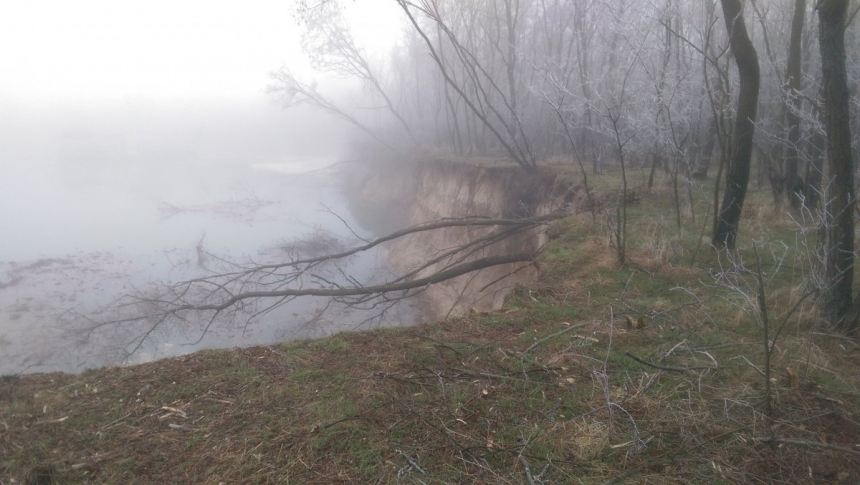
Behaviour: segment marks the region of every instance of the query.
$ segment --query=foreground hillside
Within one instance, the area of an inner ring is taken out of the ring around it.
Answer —
[[[578,214],[554,226],[540,261],[541,280],[513,292],[504,310],[407,328],[373,330],[267,347],[205,352],[132,367],[99,369],[77,375],[53,374],[0,378],[0,483],[857,483],[860,479],[860,344],[817,322],[807,280],[812,251],[795,224],[756,193],[742,225],[743,250],[734,255],[716,254],[701,237],[707,205],[701,201],[686,211],[678,228],[669,191],[641,192],[630,209],[629,265],[618,267],[603,215]],[[769,322],[770,362],[767,366],[762,327]],[[761,281],[767,318],[756,298]]]

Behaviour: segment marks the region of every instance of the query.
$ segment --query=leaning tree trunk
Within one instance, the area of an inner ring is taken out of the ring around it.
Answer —
[[[743,18],[740,0],[721,0],[726,26],[730,39],[730,45],[738,67],[740,87],[731,158],[727,180],[721,208],[711,243],[718,248],[734,248],[742,209],[748,185],[758,100],[760,74],[757,53],[748,35]]]
[[[833,323],[849,331],[856,326],[856,318],[846,318],[852,305],[852,290],[854,266],[854,190],[849,107],[849,93],[847,83],[844,31],[848,0],[824,0],[818,3],[819,21],[819,39],[823,77],[824,116],[827,133],[827,157],[829,170],[832,181],[825,203],[825,236],[824,240],[826,285],[825,290],[825,315]]]

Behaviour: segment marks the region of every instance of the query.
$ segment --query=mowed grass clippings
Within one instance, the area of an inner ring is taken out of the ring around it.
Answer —
[[[759,208],[744,240],[757,239],[759,257],[746,245],[733,258],[744,263],[727,272],[728,258],[700,245],[701,211],[695,225],[688,210],[680,230],[659,214],[672,204],[662,191],[652,197],[641,188],[640,210],[631,210],[629,264],[619,267],[605,226],[592,224],[590,213],[575,215],[553,227],[540,261],[541,280],[515,290],[502,310],[407,328],[373,330],[267,347],[208,351],[131,367],[91,370],[77,376],[60,374],[0,378],[0,482],[7,483],[626,483],[856,483],[860,481],[859,344],[816,321],[813,297],[798,303],[805,293],[803,247],[783,254],[785,222]],[[748,298],[760,267],[764,275],[772,328],[784,328],[771,347],[771,396],[765,396],[763,337],[756,299]],[[612,180],[601,180],[598,187],[612,187]]]

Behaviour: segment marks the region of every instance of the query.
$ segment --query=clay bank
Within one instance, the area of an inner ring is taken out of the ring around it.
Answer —
[[[347,191],[356,219],[379,235],[433,221],[473,218],[504,219],[533,219],[571,209],[579,194],[577,188],[560,182],[556,176],[548,172],[527,173],[517,166],[453,162],[439,159],[421,161],[356,163],[350,169],[352,182]],[[409,234],[387,245],[389,265],[395,274],[419,278],[440,272],[454,264],[495,256],[521,254],[536,255],[546,241],[545,226],[533,227],[525,231],[495,227],[462,225]],[[418,295],[422,318],[432,321],[473,311],[482,312],[500,309],[508,292],[517,284],[536,278],[537,268],[533,262],[517,262],[490,267],[432,285]]]

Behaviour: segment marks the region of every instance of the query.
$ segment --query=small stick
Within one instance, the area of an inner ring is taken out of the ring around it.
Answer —
[[[126,415],[115,420],[101,427],[103,428],[100,429],[105,429],[114,425],[130,417],[132,415],[130,414],[126,414]]]
[[[197,431],[197,429],[189,426],[174,424],[175,423],[171,423],[167,426],[171,429],[187,432]]]
[[[635,270],[631,272],[631,273],[624,284],[621,291],[620,298],[623,298],[624,294],[625,294],[629,287],[630,282],[635,274],[636,272]]]
[[[586,322],[575,325],[572,325],[558,332],[554,333],[535,342],[524,351],[524,353],[527,353],[534,349],[537,346],[547,340],[561,335],[574,329],[582,327],[588,324],[590,322]]]
[[[843,340],[847,341],[854,345],[860,345],[855,337],[854,338],[842,335],[831,334],[819,332],[808,332],[808,335],[826,337]]]
[[[758,441],[769,444],[782,444],[802,446],[838,451],[860,456],[860,452],[852,449],[813,441],[779,438],[757,438],[756,441]]]
[[[651,367],[662,370],[681,373],[690,371],[695,370],[713,370],[713,367],[705,366],[700,366],[683,368],[663,366],[651,363],[644,360],[634,355],[629,352],[625,352],[625,355],[638,362]]]
[[[415,469],[422,474],[427,475],[427,472],[407,454],[400,450],[394,450],[398,453],[405,458],[410,465]]]
[[[532,475],[530,466],[525,457],[521,454],[517,457],[524,467],[526,475],[527,480],[530,485],[535,485],[535,481]]]
[[[760,369],[748,360],[745,356],[741,355],[739,357],[748,365],[758,372],[761,376],[765,377],[765,373]]]
[[[687,339],[684,339],[684,340],[680,342],[674,346],[666,353],[661,357],[661,361],[666,358],[670,356],[676,349],[687,342]]]
[[[68,419],[70,417],[66,416],[61,418],[51,420],[36,422],[35,425],[39,425],[54,424],[61,423]]]

